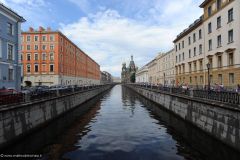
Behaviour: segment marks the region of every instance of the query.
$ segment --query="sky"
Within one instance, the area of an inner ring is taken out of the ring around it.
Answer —
[[[11,8],[27,20],[22,26],[22,30],[28,30],[29,26],[37,29],[40,25],[45,28],[50,27],[54,30],[59,30],[71,40],[80,48],[97,62],[101,66],[101,70],[109,72],[114,76],[120,76],[123,62],[129,63],[132,54],[136,65],[140,68],[146,64],[159,54],[169,51],[174,47],[172,42],[176,37],[180,33],[203,14],[202,9],[198,7],[204,0],[0,0],[0,2]]]

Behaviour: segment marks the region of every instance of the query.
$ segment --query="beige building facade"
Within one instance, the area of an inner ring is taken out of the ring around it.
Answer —
[[[175,67],[176,75],[176,84],[183,84],[183,83],[194,86],[206,86],[209,79],[211,85],[220,84],[233,89],[240,81],[240,55],[239,51],[240,41],[240,27],[239,13],[240,9],[240,1],[236,0],[206,0],[199,6],[204,9],[204,14],[190,26],[177,36],[178,37],[174,40],[176,56],[176,63]],[[208,75],[208,71],[207,64],[209,64],[210,75]]]
[[[139,69],[136,73],[136,83],[149,83],[148,68],[148,64]]]

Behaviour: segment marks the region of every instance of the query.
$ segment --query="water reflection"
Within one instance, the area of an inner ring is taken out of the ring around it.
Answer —
[[[165,160],[172,159],[170,160],[190,159],[199,160],[222,159],[238,159],[240,153],[236,152],[208,136],[198,129],[171,114],[162,108],[140,96],[127,88],[117,85],[109,92],[103,96],[97,97],[93,100],[81,106],[65,115],[52,123],[37,133],[29,137],[29,139],[8,150],[13,153],[17,151],[23,153],[44,153],[43,159],[86,160],[102,160],[111,159],[117,160],[132,159],[150,160],[158,159]]]

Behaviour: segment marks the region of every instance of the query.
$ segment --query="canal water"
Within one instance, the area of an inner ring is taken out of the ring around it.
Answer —
[[[213,159],[220,160],[224,160],[239,159],[240,155],[239,153],[210,137],[190,124],[183,121],[157,105],[140,96],[129,89],[118,84],[111,90],[104,94],[99,96],[70,112],[46,126],[39,131],[5,150],[5,152],[12,153],[37,153],[43,155],[42,159],[67,160],[184,160],[209,160]]]

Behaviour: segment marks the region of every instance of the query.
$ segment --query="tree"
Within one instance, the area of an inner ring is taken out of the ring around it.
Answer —
[[[135,83],[135,73],[132,73],[130,77],[130,81],[131,83]]]

